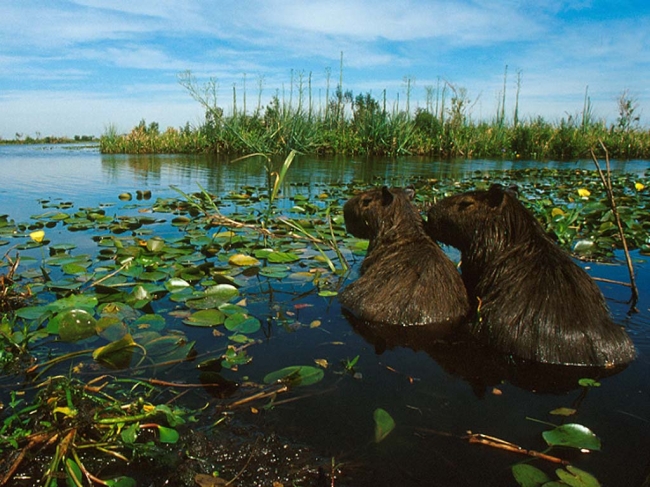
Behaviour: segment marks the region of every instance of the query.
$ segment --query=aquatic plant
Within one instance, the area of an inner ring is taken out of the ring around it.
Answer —
[[[29,301],[12,301],[0,325],[4,389],[26,389],[28,394],[4,401],[2,454],[11,466],[24,450],[23,467],[30,461],[29,453],[54,441],[39,457],[50,471],[48,479],[60,474],[71,481],[101,470],[87,458],[94,452],[99,463],[108,458],[122,464],[116,455],[153,455],[143,444],[158,444],[167,427],[183,434],[183,425],[172,426],[163,407],[168,396],[195,387],[217,392],[216,407],[230,413],[238,408],[269,408],[301,396],[296,389],[341,380],[354,380],[366,365],[355,350],[318,357],[312,365],[301,360],[268,367],[256,378],[249,375],[262,340],[271,341],[277,333],[323,332],[319,318],[305,313],[317,302],[326,306],[345,278],[346,262],[364,254],[364,242],[345,235],[340,204],[361,188],[358,184],[332,185],[313,199],[297,194],[290,202],[279,189],[292,162],[268,165],[269,183],[258,188],[234,188],[227,194],[215,195],[199,186],[198,191],[156,196],[142,192],[91,208],[77,208],[73,202],[41,200],[42,210],[26,223],[0,218],[0,244],[21,253],[19,264],[4,265],[6,292],[24,293]],[[408,181],[418,187],[418,202],[423,205],[441,195],[498,182],[519,185],[522,198],[549,230],[562,236],[562,245],[584,258],[611,260],[620,246],[615,225],[597,172],[571,169],[529,169],[476,174],[460,182],[449,179],[430,181],[415,177]],[[648,252],[648,177],[624,174],[612,177],[629,248]],[[376,413],[376,437],[386,441],[392,419],[382,413]],[[172,407],[172,419],[190,420],[196,412]],[[83,424],[87,430],[73,429],[88,404],[93,412]],[[159,382],[158,372],[171,379],[181,369],[185,383]],[[91,435],[99,432],[106,436],[101,442]],[[55,427],[65,434],[53,437]],[[83,253],[75,244],[84,240]],[[152,422],[156,429],[142,427]]]
[[[539,160],[570,160],[589,157],[589,150],[601,139],[608,148],[612,157],[621,159],[650,157],[650,131],[640,125],[638,103],[624,91],[619,100],[619,116],[615,124],[596,119],[586,91],[583,112],[551,122],[539,117],[520,118],[518,104],[521,87],[521,73],[517,74],[516,102],[512,119],[505,114],[507,67],[504,76],[504,87],[493,119],[474,119],[472,112],[478,98],[472,98],[465,88],[448,82],[427,87],[427,102],[412,113],[410,105],[412,79],[405,79],[406,103],[402,108],[398,100],[389,102],[384,89],[379,100],[370,93],[355,94],[343,88],[342,74],[335,89],[331,91],[328,71],[325,99],[313,94],[312,74],[293,73],[287,92],[278,90],[265,108],[261,106],[262,80],[258,88],[257,105],[254,110],[247,109],[245,80],[242,90],[233,89],[231,114],[226,114],[217,99],[218,81],[213,78],[202,84],[188,71],[179,74],[179,83],[205,111],[205,121],[198,127],[168,128],[162,133],[154,122],[148,125],[143,120],[127,134],[119,135],[111,125],[100,139],[100,150],[105,153],[170,153],[285,154],[295,150],[305,154],[424,155],[442,158],[521,158]]]

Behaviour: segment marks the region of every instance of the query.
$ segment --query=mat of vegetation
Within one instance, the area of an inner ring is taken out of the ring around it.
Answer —
[[[269,187],[242,187],[220,196],[199,189],[191,195],[177,190],[153,199],[148,190],[121,194],[118,201],[80,209],[71,201],[40,200],[42,211],[26,222],[16,222],[8,215],[0,215],[0,245],[5,247],[0,299],[3,313],[0,325],[0,398],[4,404],[0,416],[0,485],[34,485],[35,478],[44,485],[88,485],[89,481],[115,486],[137,485],[142,465],[164,465],[162,478],[183,472],[179,485],[226,485],[226,480],[252,479],[246,456],[219,454],[201,443],[200,435],[236,429],[239,408],[265,408],[284,400],[296,400],[328,376],[353,373],[354,359],[341,363],[325,356],[320,362],[268,370],[259,383],[248,378],[247,366],[262,349],[260,342],[280,330],[309,332],[321,326],[317,318],[303,322],[296,314],[307,296],[316,297],[327,307],[349,275],[349,257],[363,254],[368,243],[346,236],[341,213],[342,205],[360,187],[356,183],[326,186],[314,201],[298,195],[286,202],[278,189],[292,159],[271,174]],[[412,179],[422,210],[438,197],[499,182],[519,185],[521,197],[562,245],[582,259],[613,260],[620,245],[614,218],[596,171],[528,169],[474,175],[465,181]],[[618,207],[630,248],[650,254],[649,177],[623,174],[613,178]],[[298,479],[325,480],[317,455],[309,453],[279,468],[276,461],[267,463],[267,473],[276,472],[278,481],[289,483]],[[600,449],[600,439],[581,425],[565,425],[544,434],[550,448]],[[258,306],[261,282],[284,283],[291,290],[269,310]],[[382,441],[395,425],[389,414],[379,408],[375,412],[375,441]],[[168,459],[181,449],[206,458],[180,465]],[[512,468],[516,479],[546,475],[524,464]],[[590,482],[590,475],[569,465],[557,474]],[[193,339],[196,330],[210,330],[210,341]],[[208,391],[209,402],[192,392]]]

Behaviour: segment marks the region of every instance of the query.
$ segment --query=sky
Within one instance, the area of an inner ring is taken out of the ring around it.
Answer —
[[[216,81],[218,105],[231,112],[234,86],[237,94],[237,107],[242,110],[245,93],[248,112],[266,104],[276,94],[295,103],[301,86],[306,100],[311,87],[312,103],[324,103],[329,78],[330,95],[342,77],[343,90],[387,100],[391,108],[422,108],[446,87],[447,94],[464,89],[473,120],[493,120],[505,92],[506,117],[512,118],[518,93],[519,119],[541,117],[550,122],[581,115],[588,95],[592,116],[614,124],[618,115],[618,101],[624,93],[632,100],[644,126],[650,125],[650,3],[646,0],[404,0],[68,0],[2,0],[0,11],[0,136],[6,140],[20,136],[46,136],[101,135],[110,127],[123,134],[143,120],[161,127],[200,126],[205,110],[178,81],[189,70],[200,88],[211,79]]]

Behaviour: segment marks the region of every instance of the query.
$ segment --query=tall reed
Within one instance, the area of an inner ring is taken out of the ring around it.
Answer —
[[[507,65],[495,116],[491,121],[473,119],[472,110],[478,99],[472,100],[465,89],[439,79],[436,87],[426,86],[426,104],[410,114],[413,80],[408,77],[404,79],[407,109],[400,109],[399,98],[390,106],[384,89],[379,100],[369,93],[355,95],[343,87],[343,58],[337,87],[331,88],[331,73],[328,69],[324,101],[314,105],[316,99],[322,99],[313,95],[312,73],[292,72],[289,86],[276,91],[266,106],[262,107],[263,78],[258,81],[257,105],[254,110],[248,110],[246,76],[240,89],[233,84],[231,112],[227,115],[217,102],[218,83],[213,78],[201,86],[189,71],[179,75],[179,82],[205,110],[205,121],[197,127],[168,128],[161,132],[157,124],[142,121],[127,134],[119,135],[113,126],[109,126],[100,141],[101,151],[107,153],[174,153],[287,154],[294,150],[302,153],[397,156],[402,155],[425,155],[440,158],[514,158],[568,160],[589,157],[591,148],[601,140],[608,147],[611,158],[650,158],[650,131],[640,126],[638,106],[624,93],[619,101],[620,114],[616,124],[608,124],[595,118],[587,88],[582,113],[552,123],[536,116],[523,120],[519,114],[519,98],[521,87],[521,72],[517,72],[513,117],[508,117],[506,109]]]

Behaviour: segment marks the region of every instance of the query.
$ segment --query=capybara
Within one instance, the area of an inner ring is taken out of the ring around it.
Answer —
[[[348,285],[340,295],[340,302],[359,319],[380,323],[400,325],[435,325],[442,331],[450,331],[458,324],[467,319],[469,312],[469,301],[459,271],[438,245],[425,234],[421,215],[412,203],[415,193],[413,189],[384,188],[372,189],[354,196],[344,206],[344,217],[347,230],[351,235],[369,240],[368,250],[360,268],[360,277]]]
[[[516,192],[494,183],[488,190],[467,192],[442,199],[429,209],[425,229],[434,240],[456,247],[461,253],[461,272],[471,300],[475,299],[476,314],[472,331],[496,349],[529,360],[542,363],[605,366],[629,363],[635,358],[635,348],[625,330],[612,321],[603,296],[596,284],[547,234],[531,212],[518,200]]]

